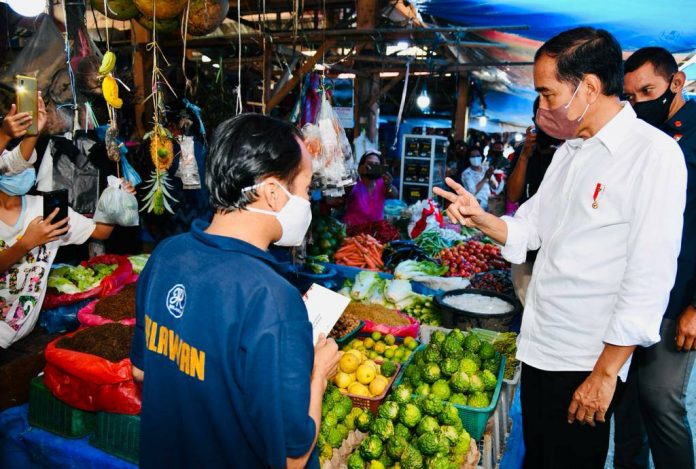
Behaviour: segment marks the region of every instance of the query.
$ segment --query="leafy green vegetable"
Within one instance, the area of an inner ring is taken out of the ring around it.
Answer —
[[[442,276],[448,271],[448,267],[444,265],[442,266],[430,261],[420,261],[407,260],[399,264],[394,271],[395,278],[400,279],[409,279],[420,276]]]
[[[140,274],[144,268],[150,256],[149,254],[141,254],[139,255],[129,256],[128,258],[131,263],[133,268],[133,273]]]
[[[54,269],[50,272],[48,282],[49,287],[54,289],[61,293],[73,294],[87,291],[97,287],[104,278],[112,273],[116,270],[117,265],[113,264],[96,264],[90,267],[78,266],[62,266]]]

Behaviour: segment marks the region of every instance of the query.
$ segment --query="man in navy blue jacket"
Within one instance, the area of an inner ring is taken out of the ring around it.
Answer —
[[[681,248],[676,279],[664,317],[661,330],[661,342],[648,348],[639,348],[635,351],[625,396],[616,413],[616,447],[615,468],[648,468],[650,450],[657,468],[694,468],[693,440],[686,413],[685,396],[695,356],[692,350],[696,350],[696,102],[684,100],[682,93],[686,77],[678,68],[675,59],[667,50],[656,47],[646,47],[635,52],[625,63],[624,91],[638,117],[659,128],[677,141],[685,157],[688,175],[686,201]]]
[[[292,125],[264,116],[248,114],[226,121],[218,127],[206,166],[206,182],[215,214],[210,224],[197,220],[189,233],[164,240],[157,248],[140,276],[137,294],[137,323],[131,354],[135,379],[143,379],[140,460],[142,468],[160,467],[319,468],[319,462],[314,448],[320,424],[322,397],[329,378],[335,371],[339,357],[335,341],[323,338],[313,347],[311,326],[299,291],[283,278],[280,267],[267,250],[271,243],[287,246],[300,244],[311,220],[307,197],[312,174],[310,155]]]

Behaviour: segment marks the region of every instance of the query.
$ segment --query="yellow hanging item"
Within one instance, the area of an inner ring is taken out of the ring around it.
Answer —
[[[118,84],[115,78],[110,75],[104,77],[102,84],[102,88],[103,96],[108,105],[114,108],[119,109],[123,106],[123,100],[119,98],[119,91]]]

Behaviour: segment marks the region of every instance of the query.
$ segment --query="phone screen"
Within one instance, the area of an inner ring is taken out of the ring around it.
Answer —
[[[36,78],[22,75],[16,75],[16,95],[17,113],[28,112],[32,117],[32,123],[27,131],[27,135],[31,135],[33,136],[38,134],[38,87]]]
[[[56,208],[60,209],[58,213],[52,221],[52,223],[62,220],[68,217],[68,190],[66,189],[59,190],[43,193],[43,215],[45,220]]]

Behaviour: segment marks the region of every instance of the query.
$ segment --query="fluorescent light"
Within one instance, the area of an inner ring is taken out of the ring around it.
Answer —
[[[431,100],[427,93],[428,92],[424,89],[422,93],[418,97],[416,101],[417,106],[422,110],[426,109],[430,106],[431,102]]]
[[[317,71],[324,71],[327,67],[325,65],[321,64],[317,64],[314,66],[314,70]]]
[[[305,50],[307,51],[302,51],[301,53],[306,56],[310,57],[315,55],[316,53],[316,51],[314,50]]]
[[[381,72],[380,75],[381,79],[382,78],[396,77],[399,76],[399,72]]]
[[[352,73],[342,73],[337,76],[338,79],[354,79],[356,75]]]
[[[201,57],[201,61],[204,63],[208,63],[212,61],[212,60],[209,56],[205,55],[202,55]]]
[[[46,4],[45,0],[6,0],[7,4],[18,14],[26,17],[34,17],[46,11]]]
[[[488,120],[487,116],[483,115],[478,118],[478,120],[479,126],[484,127],[487,125],[488,121]]]
[[[214,68],[218,69],[220,68],[220,64],[216,63],[215,63],[211,66]]]
[[[409,47],[409,43],[406,41],[399,41],[397,44],[397,48],[398,46],[401,50],[406,49]]]
[[[426,76],[432,74],[429,72],[414,72],[413,75],[416,76]]]

